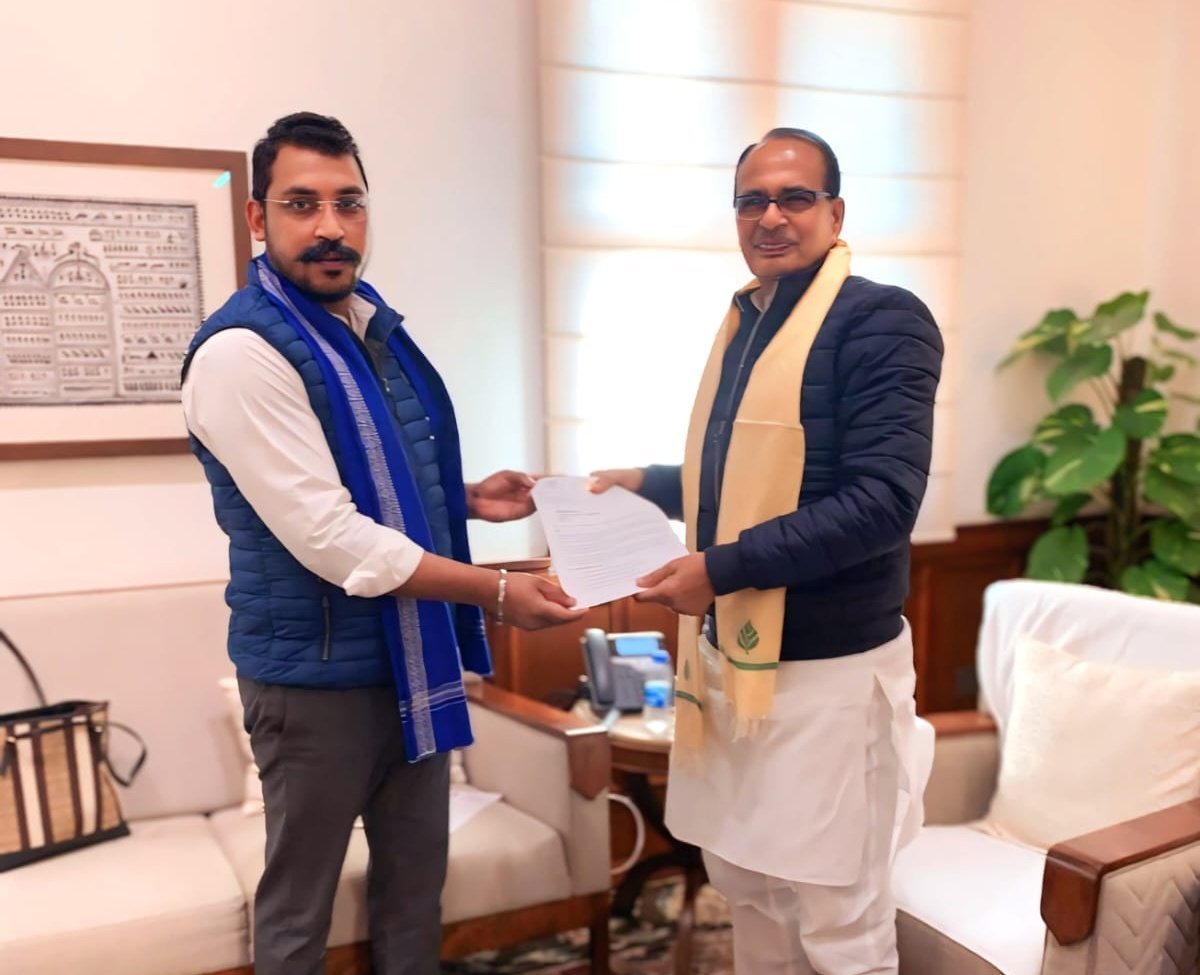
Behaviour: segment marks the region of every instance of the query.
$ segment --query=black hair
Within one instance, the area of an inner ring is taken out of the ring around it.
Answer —
[[[824,162],[824,183],[822,190],[829,193],[835,198],[840,196],[840,184],[841,180],[840,167],[836,156],[830,145],[822,138],[809,130],[786,127],[778,127],[769,131],[757,142],[751,144],[744,149],[738,159],[735,169],[735,194],[737,175],[743,162],[752,151],[768,141],[787,138],[800,140],[811,144],[821,152]]]
[[[271,180],[273,166],[281,146],[288,145],[313,150],[323,155],[333,157],[352,155],[359,168],[365,188],[367,184],[365,173],[356,143],[347,129],[335,118],[310,112],[298,112],[280,118],[273,123],[264,137],[255,144],[252,155],[252,196],[254,200],[264,201]]]

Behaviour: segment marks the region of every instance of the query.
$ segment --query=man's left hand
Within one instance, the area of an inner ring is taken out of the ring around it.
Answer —
[[[714,602],[715,594],[707,572],[704,553],[695,553],[673,560],[654,572],[636,580],[636,584],[645,588],[634,596],[636,601],[658,603],[684,615],[702,616]]]
[[[480,482],[466,485],[468,516],[492,522],[505,522],[530,516],[535,509],[531,494],[535,481],[528,475],[517,471],[503,470],[491,475]]]

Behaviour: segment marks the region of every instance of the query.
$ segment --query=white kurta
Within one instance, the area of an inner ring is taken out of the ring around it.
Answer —
[[[875,780],[897,783],[896,822],[889,859],[916,835],[923,817],[922,794],[932,766],[934,730],[915,714],[911,631],[906,620],[903,631],[893,640],[870,651],[832,659],[780,662],[772,710],[752,736],[732,741],[733,713],[721,689],[720,661],[716,651],[702,637],[700,649],[707,671],[707,695],[704,705],[705,737],[700,763],[672,761],[667,792],[666,823],[672,834],[744,869],[798,883],[834,886],[853,885],[863,874],[870,805],[882,799],[867,793],[868,754],[881,729],[890,729],[890,747],[881,750],[895,762],[896,776],[885,775]]]

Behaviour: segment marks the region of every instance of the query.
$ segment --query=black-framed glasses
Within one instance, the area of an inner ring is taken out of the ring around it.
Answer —
[[[821,199],[835,199],[835,195],[825,191],[820,191],[803,188],[793,188],[785,191],[774,197],[761,193],[750,193],[735,196],[733,200],[737,218],[748,220],[757,220],[762,218],[773,202],[785,215],[799,215],[809,210]]]
[[[262,203],[272,203],[278,205],[286,215],[298,218],[310,218],[316,216],[324,205],[328,205],[335,216],[349,220],[361,219],[366,216],[368,205],[367,197],[363,195],[347,195],[336,199],[324,200],[308,197],[296,197],[288,199],[263,199]]]

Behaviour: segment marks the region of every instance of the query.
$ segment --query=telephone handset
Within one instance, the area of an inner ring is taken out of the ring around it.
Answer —
[[[609,634],[599,628],[588,628],[581,640],[593,712],[602,716],[613,710],[624,712],[636,712],[642,710],[645,669],[651,658],[649,654],[665,645],[663,634],[655,632]]]

